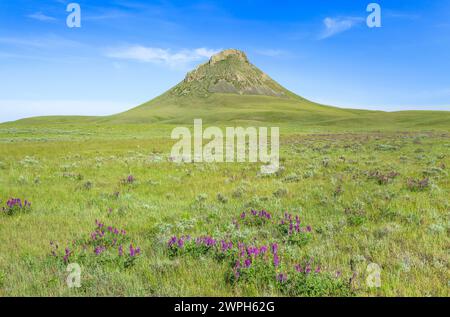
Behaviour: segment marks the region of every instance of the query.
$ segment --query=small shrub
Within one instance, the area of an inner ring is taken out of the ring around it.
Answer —
[[[362,225],[366,220],[366,213],[364,209],[360,209],[346,208],[345,211],[349,225],[356,226]]]
[[[2,271],[0,271],[0,288],[4,286],[6,278],[6,273]]]
[[[224,204],[228,202],[228,198],[220,193],[218,193],[217,198],[217,199],[219,202]]]
[[[407,181],[407,188],[412,191],[423,191],[428,188],[430,184],[429,182],[429,178],[419,179],[415,179],[409,178]]]
[[[284,279],[278,279],[278,289],[284,294],[288,296],[317,297],[337,297],[350,296],[353,294],[349,284],[341,278],[332,276],[330,274],[317,272],[313,273],[296,272],[294,273],[284,275]]]
[[[273,194],[275,197],[279,198],[287,196],[288,192],[288,190],[284,188],[280,188],[276,190]]]
[[[369,174],[369,178],[371,179],[375,179],[378,183],[380,185],[384,185],[389,183],[399,175],[400,174],[394,171],[387,173],[383,173],[379,171],[374,171]]]
[[[85,182],[83,186],[85,190],[90,190],[92,189],[94,184],[90,181],[86,181],[88,182]]]

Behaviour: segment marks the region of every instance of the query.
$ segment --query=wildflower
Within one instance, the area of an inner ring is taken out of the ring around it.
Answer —
[[[309,274],[311,271],[311,266],[308,264],[305,269],[305,274]]]
[[[285,282],[286,282],[287,278],[287,274],[281,273],[277,275],[277,281],[282,283]]]
[[[199,245],[204,245],[208,247],[210,247],[216,245],[216,240],[211,237],[207,236],[203,236],[205,237],[200,237],[196,239],[196,243]]]
[[[241,265],[242,264],[238,261],[237,260],[233,269],[235,276],[236,279],[239,279],[240,275],[240,273],[239,269]]]
[[[106,249],[104,246],[97,246],[94,250],[94,251],[97,256],[103,253]]]
[[[127,183],[129,184],[133,184],[135,181],[135,179],[133,175],[129,175],[126,180]]]
[[[239,255],[240,257],[244,257],[246,254],[246,249],[244,244],[240,242],[238,244],[239,251]]]
[[[222,240],[221,243],[221,248],[222,252],[224,252],[228,250],[232,249],[233,245],[232,242],[227,243],[226,241]]]
[[[249,268],[250,267],[252,262],[251,263],[251,259],[246,259],[244,263],[245,268]]]
[[[303,270],[302,266],[300,264],[296,264],[298,265],[295,265],[295,270],[298,272],[302,272]]]
[[[178,237],[174,236],[169,240],[168,245],[170,247],[171,247],[175,244],[177,243],[177,238]]]
[[[30,208],[32,203],[27,200],[25,200],[22,204],[22,200],[19,198],[10,198],[7,202],[6,204],[7,208],[3,207],[2,210],[7,213],[11,215],[18,211],[25,211],[25,210]]]
[[[277,243],[273,243],[271,246],[271,249],[273,254],[277,254],[278,252],[278,245]]]
[[[278,267],[280,262],[278,254],[274,254],[273,260],[275,268],[276,267]]]
[[[69,257],[71,253],[70,249],[69,248],[65,248],[65,254],[63,258],[64,262],[67,263],[69,259]]]
[[[119,256],[123,256],[123,247],[121,244],[118,248],[118,250]]]
[[[130,256],[133,257],[134,257],[140,254],[140,248],[133,248],[133,246],[131,243],[129,248]]]

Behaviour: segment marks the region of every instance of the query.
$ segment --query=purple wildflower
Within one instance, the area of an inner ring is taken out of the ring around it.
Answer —
[[[311,266],[308,264],[305,269],[305,274],[309,274],[311,271]]]
[[[287,281],[287,274],[281,273],[277,275],[277,281],[282,283]]]
[[[106,247],[102,246],[97,246],[94,250],[94,251],[97,256],[103,253],[106,249]]]
[[[70,249],[69,248],[65,248],[65,254],[63,258],[64,262],[67,263],[69,259],[69,257],[71,253]]]
[[[273,243],[271,246],[271,249],[273,254],[277,254],[278,252],[278,245],[277,243]]]
[[[135,181],[135,179],[133,175],[129,175],[126,180],[127,183],[129,184],[133,184]]]
[[[129,253],[130,257],[134,257],[140,254],[141,250],[139,247],[134,248],[132,244],[130,244],[129,249]]]
[[[273,260],[275,268],[276,267],[278,267],[280,262],[278,254],[274,254]]]
[[[174,236],[171,238],[170,239],[168,243],[168,246],[171,247],[175,244],[177,243],[177,238],[178,237]]]
[[[119,256],[123,256],[123,247],[121,244],[118,248],[118,250]]]

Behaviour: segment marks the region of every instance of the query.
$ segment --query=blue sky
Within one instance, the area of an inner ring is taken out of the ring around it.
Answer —
[[[225,1],[167,1],[99,0],[68,1],[60,0],[0,0],[0,122],[29,116],[59,114],[110,114],[125,110],[156,97],[183,79],[186,72],[207,59],[209,55],[221,49],[236,48],[244,50],[252,62],[284,86],[302,96],[321,103],[346,107],[387,110],[418,109],[450,110],[450,1],[409,0],[369,1],[352,0],[278,1],[229,0]],[[368,28],[365,21],[368,15],[366,8],[370,2],[379,3],[382,9],[382,28]],[[68,28],[66,7],[72,1],[81,5],[81,28]]]

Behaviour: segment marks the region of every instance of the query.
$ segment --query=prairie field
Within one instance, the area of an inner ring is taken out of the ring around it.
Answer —
[[[322,128],[304,130],[281,126],[280,170],[274,175],[260,175],[260,163],[191,163],[177,164],[170,161],[170,150],[175,141],[170,139],[171,125],[126,125],[113,127],[91,124],[69,125],[43,124],[7,124],[0,127],[0,296],[376,296],[448,296],[449,277],[450,149],[450,134],[447,128],[372,131],[348,130],[344,126],[332,131]],[[68,288],[66,266],[77,262],[81,268],[81,288]],[[379,268],[379,288],[369,284],[371,263]],[[21,199],[21,204],[8,205],[11,198]]]

